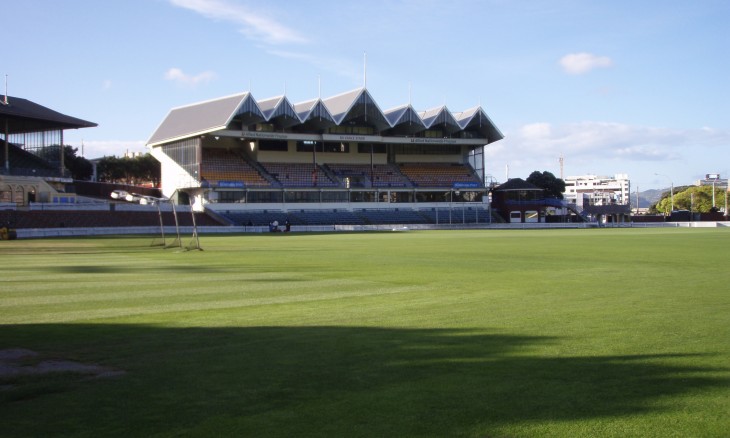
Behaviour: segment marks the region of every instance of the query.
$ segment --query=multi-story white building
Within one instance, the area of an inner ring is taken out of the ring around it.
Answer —
[[[574,203],[579,207],[591,205],[610,205],[615,204],[622,205],[626,205],[630,203],[630,181],[627,174],[616,174],[612,177],[608,176],[600,176],[589,174],[590,175],[573,176],[569,176],[564,179],[566,187],[564,194],[565,200],[570,203]]]

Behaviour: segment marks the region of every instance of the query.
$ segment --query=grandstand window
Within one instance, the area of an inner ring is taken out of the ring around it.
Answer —
[[[317,191],[287,191],[285,195],[285,202],[317,203],[320,202],[320,193]]]
[[[377,192],[373,191],[352,191],[350,195],[350,202],[377,202]]]
[[[349,153],[350,148],[350,144],[346,142],[325,142],[323,148],[323,152],[328,152]]]
[[[399,203],[409,203],[414,202],[413,192],[407,191],[409,192],[390,192],[391,197],[390,198],[390,202]]]
[[[370,153],[372,148],[372,152],[375,154],[382,154],[386,153],[386,145],[384,144],[362,143],[358,143],[358,153]]]
[[[438,191],[440,192],[416,192],[416,202],[445,202],[450,201],[449,192]]]
[[[280,151],[284,152],[288,151],[288,142],[285,140],[262,140],[264,139],[258,141],[259,151]]]
[[[396,144],[392,146],[394,153],[402,155],[453,155],[460,154],[461,150],[461,147],[457,145],[440,145],[436,146],[432,145],[412,144]]]
[[[313,152],[316,148],[316,152],[322,152],[322,143],[317,141],[311,140],[302,140],[297,142],[297,152]]]
[[[334,126],[329,128],[328,131],[331,134],[346,134],[369,135],[374,135],[374,128],[367,126],[346,126]]]
[[[343,191],[325,191],[321,193],[321,202],[348,202],[348,193]]]
[[[274,125],[271,123],[260,123],[255,125],[255,131],[262,132],[273,132],[274,130]]]
[[[443,138],[444,136],[443,131],[441,130],[427,130],[423,132],[423,137],[430,138]]]
[[[245,203],[246,197],[246,193],[243,191],[219,191],[218,194],[218,202],[223,203]]]
[[[197,177],[200,164],[200,139],[196,138],[183,140],[165,145],[162,146],[162,151],[171,158],[187,172],[191,175]]]
[[[283,199],[283,195],[282,192],[276,191],[250,191],[247,198],[249,203],[282,203]]]
[[[462,131],[460,138],[470,139],[477,138],[484,138],[484,135],[477,131],[464,131],[463,133]]]

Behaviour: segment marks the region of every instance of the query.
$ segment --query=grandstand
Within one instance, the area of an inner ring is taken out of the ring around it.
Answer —
[[[469,223],[491,221],[488,203],[483,147],[504,137],[480,106],[461,112],[452,112],[444,106],[417,112],[410,104],[383,111],[366,88],[359,88],[336,96],[293,104],[284,96],[258,100],[246,92],[171,109],[146,143],[150,151],[161,163],[163,195],[184,203],[189,201],[196,211],[209,211],[226,218],[234,224],[267,224],[274,220],[300,224],[444,223],[446,219]]]
[[[5,95],[0,101],[0,133],[2,137],[3,161],[0,171],[0,204],[11,204],[15,206],[27,206],[33,202],[56,203],[74,203],[76,195],[68,190],[72,181],[65,169],[63,148],[64,142],[64,130],[94,127],[95,123],[65,115],[26,99]]]

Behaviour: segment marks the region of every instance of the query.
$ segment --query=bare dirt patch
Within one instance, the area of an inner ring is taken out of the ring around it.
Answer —
[[[20,348],[8,349],[0,350],[0,379],[6,379],[24,376],[43,375],[54,373],[67,373],[78,374],[88,378],[99,378],[112,377],[123,375],[124,371],[92,364],[88,364],[59,358],[50,359],[44,358],[38,353],[31,350]],[[0,388],[5,388],[13,385],[1,385]]]

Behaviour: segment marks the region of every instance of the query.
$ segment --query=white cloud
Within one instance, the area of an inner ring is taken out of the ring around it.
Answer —
[[[165,73],[164,78],[167,80],[176,82],[180,85],[191,86],[195,86],[201,83],[207,83],[216,78],[216,73],[210,71],[205,71],[196,75],[191,75],[184,73],[180,68],[171,68]]]
[[[583,53],[576,53],[568,54],[562,57],[559,62],[565,72],[574,75],[578,75],[587,73],[596,68],[607,68],[613,65],[611,58],[604,56],[599,56],[589,53],[581,52]]]
[[[251,39],[274,45],[291,43],[300,44],[308,42],[308,39],[294,30],[258,12],[228,0],[169,0],[172,5],[191,10],[210,19],[232,22],[241,26],[240,32]]]
[[[112,85],[112,81],[109,79],[107,79],[102,82],[102,88],[103,90],[107,90],[111,89]]]
[[[678,168],[708,168],[707,162],[716,162],[726,155],[726,146],[730,144],[730,131],[704,127],[695,129],[674,129],[607,122],[590,121],[558,125],[542,122],[527,124],[504,134],[506,138],[484,149],[491,170],[501,181],[506,163],[510,165],[510,176],[526,177],[531,171],[548,169],[557,174],[559,156],[571,164],[572,172],[584,173],[593,172],[597,169],[612,169],[617,172],[631,168],[637,175],[646,172],[651,175],[655,168],[670,166]]]

